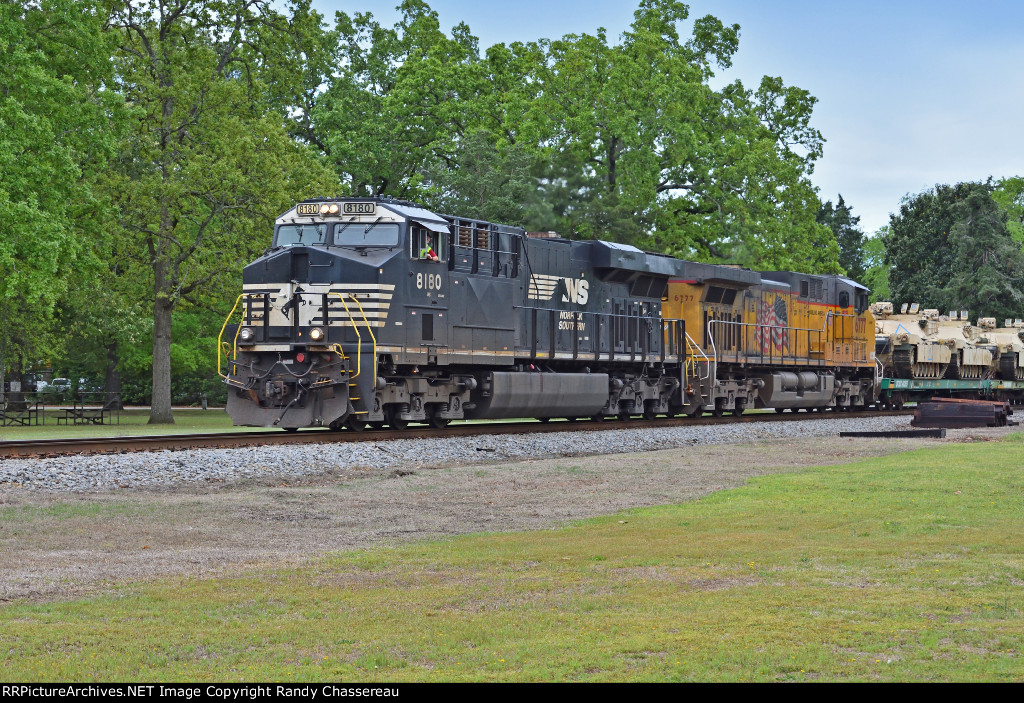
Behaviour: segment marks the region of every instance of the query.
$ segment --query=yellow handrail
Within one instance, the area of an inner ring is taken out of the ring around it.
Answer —
[[[356,304],[362,316],[368,332],[370,334],[373,346],[373,358],[375,364],[377,357],[377,345],[375,337],[368,319],[367,319],[366,314],[359,301],[355,295],[350,293],[350,296]],[[374,375],[376,375],[376,368],[374,368]]]
[[[351,380],[358,377],[361,371],[361,334],[358,329],[356,321],[353,317],[349,308],[343,297],[340,293],[331,292],[330,294],[339,298],[350,320],[357,335],[357,367],[356,374],[348,379]],[[335,345],[336,349],[340,356],[344,356],[340,350],[340,345]]]
[[[221,372],[222,364],[221,360],[222,356],[222,347],[224,344],[222,341],[223,334],[238,305],[239,301],[249,294],[243,293],[238,296],[231,310],[225,320],[218,336],[218,341],[217,348],[218,352],[217,357],[217,373],[222,378],[227,379],[227,375]],[[236,331],[233,341],[232,354],[231,358],[237,357],[237,339],[241,328],[241,324]],[[227,352],[225,351],[223,356],[227,357]]]

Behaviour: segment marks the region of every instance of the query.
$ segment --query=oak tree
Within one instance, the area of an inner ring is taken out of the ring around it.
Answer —
[[[179,303],[203,297],[211,284],[226,283],[237,289],[237,276],[229,275],[265,247],[272,218],[286,208],[296,195],[322,179],[316,159],[290,139],[278,112],[266,106],[261,70],[275,58],[265,52],[264,34],[289,31],[288,17],[264,0],[140,0],[116,4],[110,19],[120,41],[115,57],[117,87],[136,112],[109,186],[116,199],[123,235],[132,241],[134,255],[127,276],[148,286],[153,318],[152,391],[151,423],[172,423],[171,398],[172,314]]]

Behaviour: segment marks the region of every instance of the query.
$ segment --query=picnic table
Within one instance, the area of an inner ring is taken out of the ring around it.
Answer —
[[[0,426],[26,426],[43,424],[44,419],[44,411],[39,400],[17,400],[7,399],[4,405],[0,407]]]
[[[63,424],[86,425],[91,424],[100,425],[115,422],[119,425],[120,417],[120,403],[117,397],[101,402],[104,394],[98,394],[100,398],[91,398],[87,395],[75,396],[72,407],[63,409],[57,417],[57,424]]]

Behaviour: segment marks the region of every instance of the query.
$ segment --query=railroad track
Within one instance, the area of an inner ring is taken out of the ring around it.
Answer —
[[[710,425],[734,423],[777,422],[798,422],[828,417],[851,419],[912,414],[912,410],[896,411],[868,411],[844,413],[752,413],[738,417],[663,418],[649,421],[640,419],[624,421],[618,420],[569,422],[556,420],[545,423],[532,420],[523,422],[455,424],[440,430],[427,427],[412,427],[401,430],[332,431],[324,429],[313,429],[296,432],[272,431],[86,438],[0,441],[0,459],[15,458],[33,458],[85,454],[110,454],[149,451],[247,447],[269,445],[360,442],[405,439],[582,431],[598,431],[604,429],[639,429]]]

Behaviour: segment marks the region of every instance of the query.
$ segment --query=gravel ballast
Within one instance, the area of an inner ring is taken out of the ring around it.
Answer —
[[[91,492],[122,489],[170,487],[212,481],[222,482],[248,478],[299,477],[327,472],[344,473],[370,467],[377,469],[414,469],[427,466],[447,466],[554,457],[633,453],[689,446],[776,439],[836,436],[842,431],[884,431],[910,428],[911,415],[853,419],[835,416],[785,422],[762,422],[638,429],[616,429],[606,424],[599,429],[549,433],[395,440],[386,442],[330,443],[307,445],[281,445],[246,448],[145,452],[116,455],[87,455],[28,460],[12,459],[0,461],[0,490],[25,489],[34,491]]]

